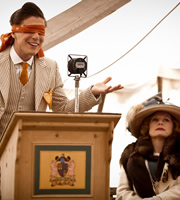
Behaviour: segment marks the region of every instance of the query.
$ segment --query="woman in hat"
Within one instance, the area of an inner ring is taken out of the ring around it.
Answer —
[[[129,131],[137,138],[136,142],[128,145],[122,153],[120,161],[120,178],[116,193],[117,195],[116,200],[179,200],[180,198],[180,107],[171,104],[167,104],[163,102],[159,93],[142,104],[131,108],[127,115],[127,119]]]

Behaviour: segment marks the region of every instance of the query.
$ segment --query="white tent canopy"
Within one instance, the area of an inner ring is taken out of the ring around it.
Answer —
[[[110,10],[103,12],[103,16],[97,19],[95,18],[89,21],[91,26],[87,26],[79,31],[73,25],[73,23],[67,24],[73,31],[67,35],[63,32],[66,37],[61,37],[60,43],[49,49],[45,51],[45,55],[57,61],[64,83],[64,87],[70,99],[74,97],[74,79],[71,77],[67,78],[67,56],[70,54],[88,55],[88,77],[80,79],[80,90],[85,88],[97,82],[102,81],[108,76],[112,76],[112,80],[109,84],[115,85],[121,83],[125,89],[106,95],[103,112],[118,113],[122,113],[122,117],[115,130],[114,135],[112,154],[110,184],[112,187],[117,186],[118,180],[120,154],[126,145],[134,140],[126,130],[125,123],[125,115],[130,106],[143,101],[158,92],[157,81],[158,76],[163,78],[163,94],[165,99],[170,97],[172,101],[178,105],[180,104],[176,99],[179,99],[180,47],[180,26],[179,22],[180,16],[180,9],[179,0],[132,0],[130,1],[124,1],[124,6],[118,5],[118,9],[110,15]],[[50,4],[48,0],[33,0],[43,11],[47,20],[51,20],[56,16],[75,5],[82,2],[78,0],[52,0]],[[0,15],[2,20],[0,21],[1,33],[10,32],[10,25],[8,24],[10,16],[14,11],[22,6],[26,1],[21,0],[17,1],[12,1],[10,7],[8,2],[4,2]],[[56,23],[52,22],[53,26],[60,27],[64,20],[66,21],[71,19],[58,19]],[[85,12],[80,22],[87,21]],[[94,107],[90,112],[96,112],[98,107]],[[52,41],[51,35],[46,35],[50,42]],[[109,2],[105,0],[99,0],[98,3]],[[62,32],[57,28],[57,34]],[[162,19],[169,13],[170,13],[163,21]],[[147,35],[152,28],[154,30]],[[117,2],[119,1],[112,0],[111,2]]]

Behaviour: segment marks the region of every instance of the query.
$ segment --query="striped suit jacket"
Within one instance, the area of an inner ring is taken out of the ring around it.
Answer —
[[[31,100],[35,102],[35,111],[46,111],[47,107],[47,104],[43,96],[45,92],[53,90],[52,101],[52,111],[59,112],[74,112],[75,103],[75,99],[69,100],[65,93],[63,89],[63,85],[61,77],[59,71],[57,63],[55,61],[45,57],[41,58],[35,57],[35,87],[34,85],[35,91],[35,98]],[[10,80],[10,64],[11,62],[9,54],[10,50],[10,47],[0,53],[0,119],[3,114],[6,108],[9,94]],[[79,111],[82,112],[90,110],[94,106],[100,102],[100,98],[96,99],[92,93],[90,87],[80,93],[79,100]]]

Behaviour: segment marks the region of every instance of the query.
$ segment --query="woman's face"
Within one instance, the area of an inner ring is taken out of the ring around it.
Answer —
[[[159,112],[154,113],[150,121],[149,128],[149,134],[151,138],[156,138],[154,137],[158,138],[156,137],[166,138],[172,134],[173,128],[173,123],[172,118],[170,114],[166,112],[161,111]]]

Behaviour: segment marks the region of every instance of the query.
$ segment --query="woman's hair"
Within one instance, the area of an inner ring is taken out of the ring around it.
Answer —
[[[143,120],[142,124],[141,125],[140,131],[141,135],[145,136],[149,136],[149,127],[150,121],[152,117],[155,113],[152,114]],[[180,133],[180,125],[176,119],[169,113],[172,119],[173,125],[173,133]]]
[[[10,24],[13,25],[18,25],[22,23],[22,21],[28,18],[33,16],[35,17],[39,17],[43,19],[44,19],[45,25],[46,26],[47,26],[47,22],[42,11],[41,10],[37,5],[31,2],[29,2],[25,3],[22,7],[22,8],[19,9],[12,14],[10,18]]]

